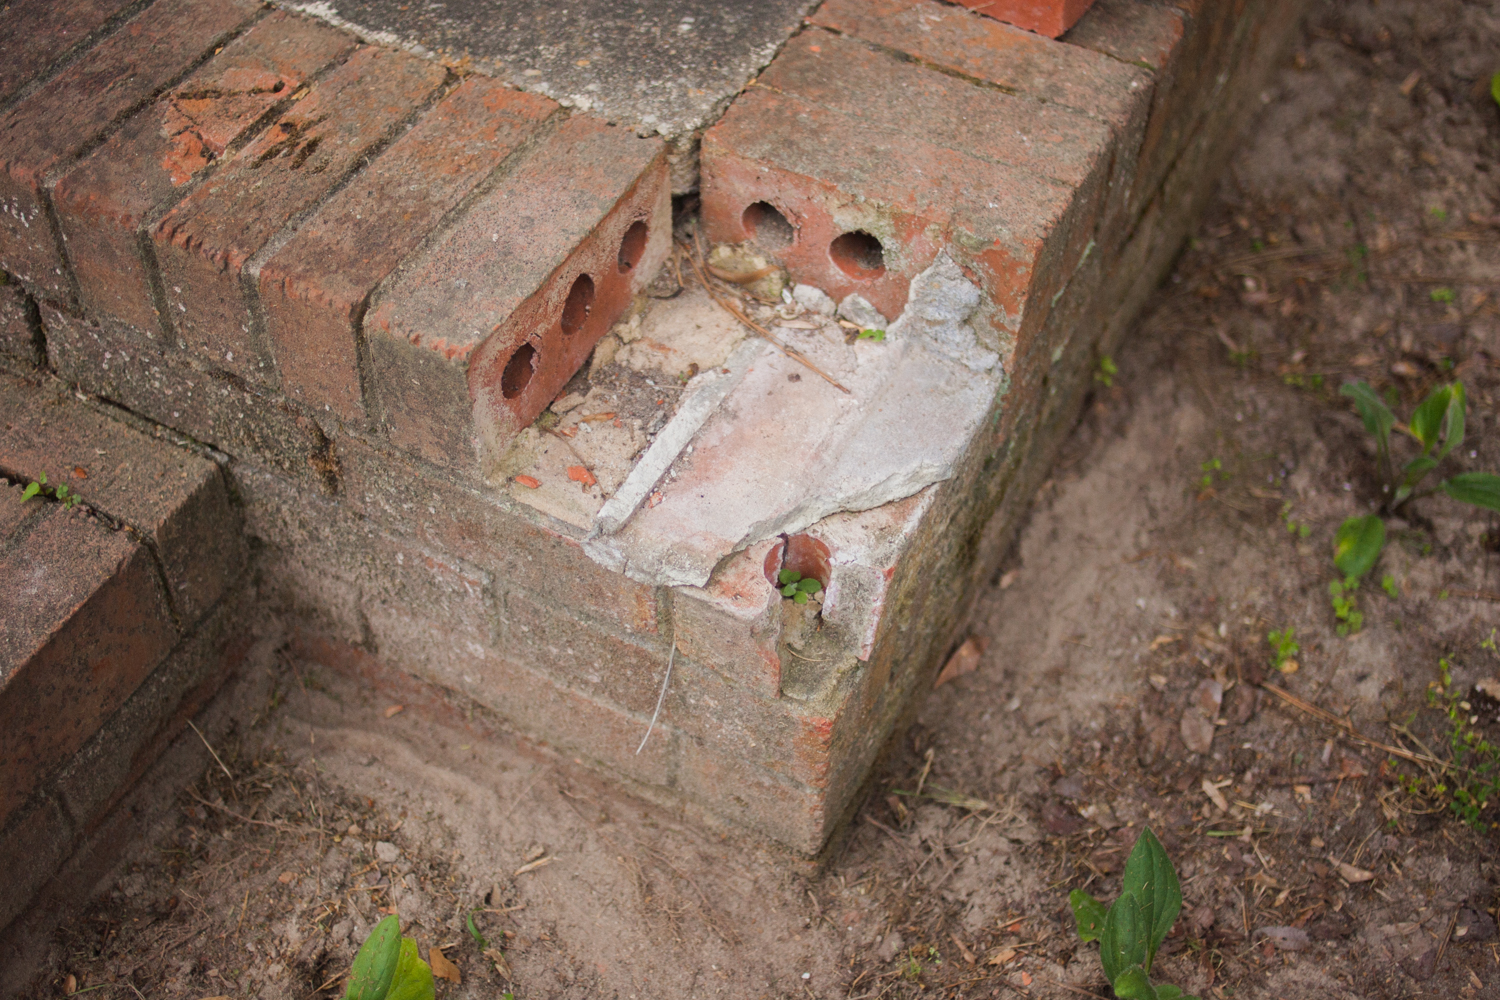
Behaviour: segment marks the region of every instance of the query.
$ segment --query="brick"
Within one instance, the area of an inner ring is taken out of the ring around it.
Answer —
[[[496,81],[477,76],[469,78],[388,149],[352,184],[332,198],[260,271],[259,296],[283,389],[290,397],[349,422],[365,416],[357,360],[357,328],[371,292],[463,197],[535,133],[558,106],[545,98],[508,89]]]
[[[775,548],[779,553],[780,542],[766,541],[734,555],[717,569],[706,588],[676,588],[672,604],[673,635],[680,651],[689,658],[768,698],[780,696],[782,664],[778,646],[781,633],[781,595],[772,587],[765,574],[766,559]]]
[[[337,484],[337,462],[332,445],[317,422],[273,394],[222,371],[202,371],[180,351],[163,346],[160,335],[144,332],[109,318],[95,323],[44,305],[42,317],[50,363],[59,376],[95,394],[238,458],[257,460],[276,467],[316,491],[331,492]]]
[[[0,10],[0,38],[6,41],[0,51],[0,105],[15,96],[26,84],[87,42],[114,17],[129,8],[137,0],[71,0],[67,3],[59,3],[55,0],[14,0]]]
[[[574,116],[528,155],[499,184],[473,203],[464,217],[376,297],[365,322],[379,422],[393,443],[425,460],[469,474],[484,471],[498,459],[509,437],[536,418],[580,366],[662,261],[670,244],[670,199],[662,143],[588,117]]]
[[[51,797],[39,796],[25,813],[15,817],[0,830],[0,855],[8,862],[0,867],[0,930],[27,910],[28,905],[66,858],[73,845],[73,831],[58,804]]]
[[[51,195],[78,288],[80,305],[91,314],[116,318],[146,330],[157,330],[158,321],[139,241],[140,226],[180,198],[187,185],[246,138],[277,105],[289,101],[295,91],[318,70],[353,49],[355,39],[316,22],[274,11],[228,45],[147,109],[134,116],[113,136],[59,180]]]
[[[17,285],[9,283],[0,283],[0,356],[30,366],[40,365],[45,358],[37,334],[35,310],[24,291]]]
[[[1083,14],[1094,0],[956,0],[956,2],[995,19],[1053,38],[1063,35]]]
[[[0,637],[0,810],[1,824],[55,768],[75,753],[174,646],[177,637],[157,570],[148,550],[126,534],[91,523],[81,508],[68,511],[53,503],[48,514],[2,556],[8,584],[0,599],[0,616],[8,625]]]
[[[280,229],[311,208],[355,170],[441,85],[446,71],[429,61],[372,47],[361,47],[342,65],[310,86],[310,92],[166,215],[149,233],[161,273],[168,324],[199,359],[250,380],[268,382],[273,374],[252,327],[251,311],[240,282],[243,269],[267,246]]]
[[[1063,39],[1067,44],[1086,48],[1157,72],[1167,67],[1184,34],[1185,17],[1182,11],[1172,6],[1147,0],[1097,0]]]
[[[258,13],[260,5],[247,0],[164,0],[152,5],[0,118],[0,268],[18,277],[39,295],[60,300],[71,298],[59,244],[47,215],[45,190],[53,173],[71,161],[120,120],[156,96],[164,87]]]
[[[89,506],[147,538],[160,559],[170,586],[173,605],[184,622],[193,622],[217,602],[242,571],[247,558],[239,513],[232,507],[223,475],[213,462],[129,428],[69,398],[55,384],[38,389],[16,379],[0,376],[0,425],[6,429],[0,440],[0,468],[24,480],[47,474],[51,483],[69,485]]]

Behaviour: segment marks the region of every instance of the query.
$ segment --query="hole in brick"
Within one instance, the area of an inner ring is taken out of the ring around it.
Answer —
[[[746,208],[742,217],[742,223],[752,241],[769,250],[780,250],[791,246],[795,236],[795,229],[783,214],[768,202],[759,201]]]
[[[646,249],[648,234],[648,228],[645,222],[637,221],[630,226],[625,233],[621,243],[618,255],[619,270],[623,273],[633,269],[640,261]]]
[[[529,344],[523,344],[514,353],[504,369],[501,380],[501,389],[505,398],[513,399],[520,395],[529,383],[534,373],[537,351]]]
[[[793,570],[805,578],[815,578],[826,588],[830,577],[831,549],[824,543],[804,533],[786,537],[771,549],[766,558],[763,567],[766,578],[773,586],[779,586],[778,575],[783,568]]]
[[[845,274],[855,278],[873,278],[885,273],[883,247],[877,238],[864,231],[853,231],[841,235],[834,240],[829,249],[832,260]]]
[[[572,285],[562,311],[561,326],[564,333],[570,335],[579,331],[587,320],[594,300],[594,283],[587,274],[579,276]]]

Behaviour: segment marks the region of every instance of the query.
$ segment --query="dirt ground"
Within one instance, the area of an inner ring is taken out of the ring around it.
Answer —
[[[980,599],[970,631],[990,641],[977,669],[938,689],[831,862],[818,872],[757,841],[706,829],[605,783],[566,759],[498,732],[480,710],[437,719],[418,704],[389,716],[394,696],[302,662],[272,634],[261,642],[243,676],[200,721],[218,760],[189,732],[134,796],[151,830],[50,945],[32,997],[99,986],[98,997],[333,998],[357,945],[382,911],[396,907],[423,949],[442,946],[463,983],[439,982],[439,997],[891,997],[1105,997],[1096,946],[1077,944],[1065,896],[1075,887],[1112,900],[1126,853],[1144,823],[1159,833],[1181,874],[1186,905],[1155,976],[1212,998],[1500,997],[1498,840],[1448,811],[1455,778],[1389,751],[1449,759],[1450,722],[1428,699],[1446,658],[1456,693],[1500,671],[1500,519],[1440,497],[1414,503],[1357,600],[1364,628],[1341,638],[1328,594],[1335,527],[1378,502],[1372,453],[1339,384],[1360,377],[1394,399],[1403,418],[1430,387],[1460,377],[1470,392],[1468,436],[1451,469],[1500,469],[1500,269],[1500,114],[1487,86],[1500,61],[1500,16],[1492,6],[1439,0],[1346,0],[1317,3],[1189,250],[1118,356],[1113,386],[1101,385],[1003,572]],[[1300,646],[1295,673],[1272,671],[1267,632],[1291,627]],[[1500,743],[1500,723],[1484,715],[1471,729]],[[1493,798],[1479,820],[1500,822]]]

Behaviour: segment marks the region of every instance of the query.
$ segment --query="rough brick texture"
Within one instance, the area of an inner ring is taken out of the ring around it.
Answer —
[[[18,284],[0,283],[0,355],[13,361],[29,366],[40,364],[43,359],[42,345],[37,335],[37,322],[32,304]]]
[[[144,104],[258,13],[259,5],[248,0],[161,0],[142,12],[0,118],[0,268],[18,277],[37,294],[56,299],[71,298],[60,245],[47,212],[46,189],[53,174],[72,160],[122,118]]]
[[[202,360],[247,379],[265,382],[271,378],[270,360],[253,329],[250,307],[241,283],[241,272],[283,226],[309,209],[350,174],[438,89],[446,72],[433,63],[371,47],[361,47],[340,67],[320,79],[269,128],[172,210],[152,229],[151,236],[161,272],[167,322],[187,348]]]
[[[540,144],[499,183],[470,206],[468,213],[382,291],[365,321],[379,418],[393,443],[430,462],[471,473],[498,456],[508,438],[535,419],[580,366],[666,254],[670,241],[670,197],[662,144],[588,117],[574,116]]]
[[[148,108],[131,118],[122,128],[58,182],[52,199],[78,287],[80,306],[96,316],[117,318],[142,330],[157,330],[158,322],[138,232],[143,223],[179,198],[187,185],[246,138],[276,106],[289,105],[294,94],[312,74],[353,48],[353,39],[322,25],[277,11],[257,23]]]
[[[135,0],[71,0],[67,4],[53,0],[15,0],[0,11],[0,74],[0,105],[11,99],[30,81],[69,53],[81,47],[113,17],[126,10]]]
[[[961,4],[985,15],[1052,38],[1060,36],[1076,23],[1094,0],[955,0]]]
[[[282,387],[290,397],[349,422],[365,416],[358,367],[358,328],[371,292],[448,211],[532,136],[558,105],[547,99],[507,89],[493,80],[477,77],[468,79],[387,150],[361,177],[333,198],[261,269],[259,290]]]

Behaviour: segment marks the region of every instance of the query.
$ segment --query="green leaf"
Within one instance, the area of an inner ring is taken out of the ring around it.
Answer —
[[[1099,939],[1107,912],[1104,906],[1084,890],[1076,889],[1069,894],[1069,900],[1074,914],[1079,937],[1085,943]]]
[[[1159,1000],[1161,994],[1152,986],[1146,972],[1137,964],[1128,968],[1117,978],[1113,980],[1112,984],[1116,997],[1122,1000]]]
[[[1345,384],[1340,388],[1340,394],[1352,399],[1361,417],[1368,432],[1375,436],[1382,451],[1388,448],[1390,430],[1395,421],[1394,414],[1364,380]]]
[[[481,952],[487,947],[487,941],[476,926],[474,919],[474,913],[479,911],[473,911],[468,914],[466,922],[468,931]]]
[[[1122,883],[1122,894],[1134,895],[1137,900],[1148,941],[1145,959],[1140,963],[1147,971],[1151,968],[1155,954],[1182,909],[1182,900],[1179,881],[1165,850],[1148,826],[1143,829],[1126,863]]]
[[[1144,920],[1135,894],[1125,891],[1108,910],[1100,935],[1100,952],[1101,964],[1108,979],[1113,983],[1121,973],[1133,966],[1142,966],[1146,961],[1149,948],[1149,929]]]
[[[1398,505],[1404,502],[1428,472],[1435,468],[1438,463],[1437,459],[1427,455],[1422,455],[1407,463],[1402,472],[1402,480],[1397,488],[1392,501],[1393,505]]]
[[[1452,398],[1452,385],[1437,387],[1424,399],[1414,412],[1408,426],[1409,432],[1423,445],[1423,455],[1429,455],[1438,442],[1443,423]]]
[[[1443,446],[1436,457],[1441,460],[1455,447],[1462,443],[1465,434],[1466,414],[1466,391],[1462,382],[1454,382],[1452,386],[1452,393],[1449,406],[1444,416],[1443,433]]]
[[[1363,517],[1352,517],[1343,522],[1335,535],[1334,564],[1346,578],[1359,579],[1372,569],[1379,557],[1384,545],[1386,532],[1383,520],[1377,514]]]
[[[803,591],[809,594],[813,594],[823,589],[822,585],[816,578],[808,577],[799,582],[798,587]]]
[[[1491,473],[1469,472],[1457,474],[1438,484],[1438,488],[1452,498],[1500,513],[1500,476]]]
[[[401,941],[398,917],[393,913],[379,922],[359,950],[349,974],[345,1000],[386,1000],[401,956]]]
[[[795,604],[807,604],[809,601],[809,596],[807,592],[798,589],[792,596]]]
[[[40,486],[37,482],[32,482],[23,489],[22,502],[27,501],[37,495],[40,490]]]
[[[801,578],[801,574],[795,570],[783,568],[779,573],[778,578],[779,582],[784,585],[797,583]]]
[[[796,583],[788,583],[779,589],[783,597],[792,597],[801,591]]]
[[[430,966],[421,959],[416,942],[409,938],[403,938],[400,945],[400,956],[394,979],[385,1000],[434,1000],[435,992],[434,978]]]
[[[867,328],[860,332],[857,339],[865,340],[882,341],[885,339],[885,331],[871,328]]]
[[[1490,94],[1495,102],[1500,106],[1500,73],[1497,73],[1492,76],[1490,84]]]
[[[1163,984],[1155,987],[1158,1000],[1181,1000],[1182,992],[1180,988],[1170,984]]]

